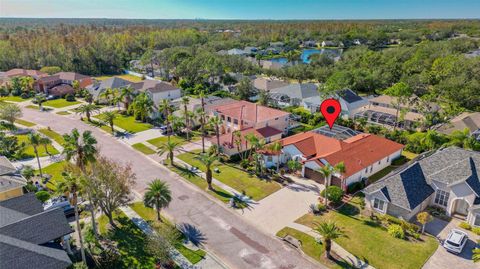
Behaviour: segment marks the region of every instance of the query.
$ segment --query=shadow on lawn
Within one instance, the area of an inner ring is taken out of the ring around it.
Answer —
[[[202,245],[206,242],[206,238],[204,234],[196,227],[190,224],[186,223],[183,223],[178,226],[178,228],[183,235],[184,235],[186,240],[190,241],[193,245],[197,246],[197,247]]]

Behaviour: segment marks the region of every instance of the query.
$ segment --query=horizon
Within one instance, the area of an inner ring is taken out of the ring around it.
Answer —
[[[245,0],[220,1],[190,0],[168,1],[140,0],[136,1],[120,0],[105,0],[100,3],[94,0],[79,1],[75,0],[0,0],[0,18],[39,19],[48,18],[65,19],[69,18],[82,19],[122,19],[169,20],[227,20],[264,21],[333,20],[455,20],[480,19],[480,1],[462,0],[454,2],[442,0],[437,1],[426,0],[419,3],[414,0],[408,0],[392,3],[388,1],[376,0],[347,0],[333,1],[329,0],[321,1],[307,0],[300,2],[289,0],[265,0],[261,1]]]

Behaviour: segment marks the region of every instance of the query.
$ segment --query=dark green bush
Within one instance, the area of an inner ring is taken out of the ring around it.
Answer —
[[[75,96],[72,94],[68,94],[65,96],[65,100],[69,102],[71,102],[75,101]]]
[[[360,182],[355,182],[349,185],[348,184],[347,191],[347,192],[351,194],[352,193],[354,193],[364,188],[365,186],[364,187],[364,182],[362,181],[358,181]]]
[[[327,193],[328,197],[327,196],[328,200],[334,203],[338,203],[341,201],[344,194],[343,190],[340,187],[336,186],[329,186],[328,189]],[[323,190],[320,194],[321,197],[325,197],[325,190]]]
[[[40,191],[39,191],[35,193],[36,198],[42,202],[43,203],[47,201],[49,198],[50,200],[51,195],[46,191],[42,191],[44,190]]]

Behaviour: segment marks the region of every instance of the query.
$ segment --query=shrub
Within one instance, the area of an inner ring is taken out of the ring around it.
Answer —
[[[397,166],[399,166],[404,164],[408,161],[407,160],[405,156],[401,156],[392,161],[392,165]]]
[[[328,197],[327,197],[330,201],[334,203],[338,203],[340,202],[342,198],[344,193],[342,189],[340,187],[336,186],[329,186],[328,189],[327,194],[328,192]],[[325,190],[323,190],[320,194],[321,197],[325,197]]]
[[[47,201],[49,198],[50,200],[50,194],[46,191],[37,191],[39,192],[35,193],[36,198],[42,202],[43,203]]]
[[[461,222],[459,225],[459,227],[467,230],[471,230],[472,229],[471,225],[465,222]]]
[[[403,239],[405,238],[405,233],[403,229],[400,225],[394,224],[393,224],[388,227],[388,234],[396,238]]]
[[[320,204],[312,204],[309,206],[310,210],[311,213],[315,214],[319,214],[325,211],[326,210],[326,206],[324,204],[318,203]]]
[[[72,94],[68,94],[65,96],[65,100],[69,102],[71,102],[75,101],[75,96]]]
[[[355,182],[351,184],[347,187],[347,192],[350,193],[354,193],[364,188],[364,182],[362,181],[358,181],[360,182]]]
[[[480,235],[480,227],[474,227],[470,230],[477,235]]]
[[[240,161],[240,166],[245,169],[248,167],[249,163],[248,159],[244,159]]]
[[[25,92],[24,92],[20,95],[22,99],[26,99],[30,97],[30,94]]]

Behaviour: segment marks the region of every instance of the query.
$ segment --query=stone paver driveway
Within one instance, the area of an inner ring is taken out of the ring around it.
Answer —
[[[466,245],[461,254],[457,255],[446,251],[444,247],[440,245],[436,251],[424,265],[423,269],[467,269],[480,268],[480,264],[475,264],[471,259],[472,255],[472,251],[478,238],[479,237],[470,232],[466,231],[469,235],[469,240]],[[441,243],[447,236],[451,229],[458,229],[459,220],[455,219],[449,222],[443,221],[435,218],[433,221],[426,226],[426,231],[440,239]]]
[[[245,209],[243,216],[258,227],[268,233],[275,235],[278,231],[292,223],[297,219],[307,213],[309,209],[309,205],[318,201],[319,192],[323,189],[323,185],[317,183],[313,181],[299,178],[292,178],[295,182],[268,196],[255,204],[253,204],[251,209]]]

